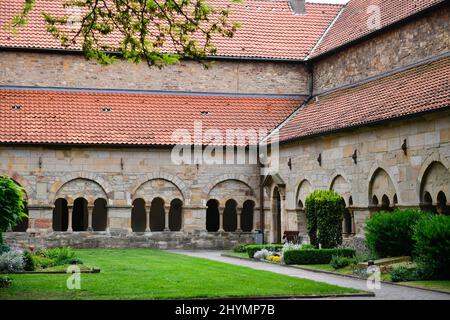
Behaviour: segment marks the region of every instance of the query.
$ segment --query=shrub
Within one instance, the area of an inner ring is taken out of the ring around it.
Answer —
[[[66,247],[62,247],[60,248],[53,248],[41,251],[40,254],[41,255],[46,258],[53,260],[55,265],[59,265],[70,264],[70,261],[75,258],[75,253],[72,248]]]
[[[24,209],[24,197],[25,193],[23,189],[18,185],[10,178],[6,176],[0,176],[0,239],[0,243],[4,243],[3,242],[2,232],[5,232],[10,226],[14,226],[24,218],[27,216],[23,211]]]
[[[415,241],[415,245],[414,249],[415,259],[423,273],[434,278],[439,278],[450,279],[450,216],[438,215],[429,216],[419,221],[414,228],[413,240]]]
[[[342,197],[334,191],[330,190],[316,190],[307,197],[306,202],[306,208],[307,226],[311,244],[316,247],[320,244],[324,248],[333,248],[342,243],[342,223],[345,207],[345,203]]]
[[[355,263],[357,261],[355,257],[349,257],[337,255],[333,255],[331,261],[330,260],[330,265],[335,269],[337,270],[338,269],[344,268],[350,265]]]
[[[418,222],[422,218],[427,215],[420,211],[412,209],[398,209],[393,212],[381,212],[377,213],[367,220],[365,228],[366,243],[372,254],[373,255],[378,257],[399,256],[405,255],[410,256],[412,253],[414,245],[413,234],[414,227]]]
[[[400,282],[411,281],[420,280],[417,270],[413,268],[408,268],[404,266],[399,266],[401,267],[397,267],[390,271],[391,279],[394,282]]]
[[[243,253],[247,252],[246,247],[248,245],[238,244],[233,247],[232,251],[238,253]]]
[[[12,283],[12,279],[7,276],[0,276],[0,288],[6,288],[10,287]]]
[[[35,266],[32,253],[31,252],[27,250],[28,251],[24,251],[23,255],[24,265],[24,270],[27,271],[33,271],[35,270]]]
[[[273,253],[266,249],[262,249],[254,253],[254,256],[252,258],[260,260],[264,260],[266,259],[273,254]]]
[[[296,264],[300,265],[317,264],[330,264],[331,260],[334,255],[353,258],[356,254],[354,249],[343,248],[339,249],[311,249],[303,250],[305,249],[297,250],[289,250],[284,253],[284,260],[286,264]]]
[[[56,264],[54,260],[40,255],[35,255],[34,257],[33,255],[33,260],[35,267],[43,268],[44,269],[50,267],[57,265]]]
[[[11,250],[0,255],[0,271],[5,272],[16,272],[23,271],[24,267],[24,264],[23,253],[19,251]]]
[[[250,258],[253,258],[256,252],[261,250],[262,249],[266,249],[270,251],[281,251],[283,247],[283,245],[279,244],[266,244],[264,245],[247,245],[246,248],[247,253]]]
[[[0,255],[6,252],[10,251],[10,247],[6,244],[4,243],[0,243]]]

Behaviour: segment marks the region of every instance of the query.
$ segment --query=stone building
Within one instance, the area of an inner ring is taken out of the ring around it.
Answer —
[[[233,39],[217,39],[218,54],[207,59],[211,64],[207,70],[197,62],[186,60],[161,70],[122,61],[106,67],[85,59],[78,48],[63,49],[45,30],[41,11],[64,12],[60,1],[41,0],[29,18],[29,24],[16,34],[9,34],[4,27],[20,9],[22,1],[0,2],[0,174],[11,177],[26,190],[28,219],[6,234],[7,240],[22,245],[68,245],[86,247],[148,246],[166,248],[222,248],[253,241],[254,230],[264,230],[265,242],[280,242],[284,231],[298,231],[306,238],[305,198],[314,189],[333,189],[343,196],[347,209],[343,224],[346,241],[364,238],[363,221],[377,210],[410,207],[450,214],[450,75],[449,2],[439,0],[412,1],[408,0],[350,0],[347,5],[322,4],[299,0],[283,1],[248,0],[240,5],[221,0],[210,0],[218,6],[231,6],[232,18],[243,24]],[[279,140],[278,170],[263,174],[260,161],[250,161],[260,138]],[[174,147],[177,143],[229,162],[174,161]],[[230,130],[264,133],[263,137],[226,140],[225,131]],[[181,128],[191,140],[174,141],[174,133]],[[207,132],[219,132],[225,138],[213,141]],[[204,134],[196,136],[199,123]],[[235,161],[242,155],[247,161]]]

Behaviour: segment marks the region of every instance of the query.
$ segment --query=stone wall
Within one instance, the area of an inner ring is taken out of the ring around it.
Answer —
[[[346,49],[314,63],[314,92],[319,93],[335,87],[353,83],[371,76],[377,75],[397,67],[405,66],[426,58],[449,51],[450,47],[450,6],[446,8],[425,16],[419,20],[405,25],[364,42]]]
[[[102,66],[93,61],[87,61],[80,54],[62,54],[0,51],[0,85],[51,87],[62,87],[147,90],[229,93],[289,94],[307,94],[308,73],[303,65],[294,63],[237,61],[214,61],[206,70],[200,63],[192,61],[182,61],[178,64],[165,67],[161,70],[157,68],[150,68],[144,63],[137,65],[122,61],[108,66]]]
[[[175,197],[183,202],[182,216],[183,234],[206,231],[206,203],[211,190],[220,190],[224,184],[228,190],[240,190],[245,186],[245,192],[241,194],[234,193],[214,194],[214,198],[221,203],[236,195],[240,211],[244,200],[251,200],[255,202],[254,217],[254,229],[259,228],[258,212],[259,208],[258,192],[259,184],[259,171],[257,166],[251,165],[176,165],[171,162],[171,149],[117,148],[65,148],[30,146],[0,146],[0,175],[8,175],[25,188],[27,194],[29,215],[30,219],[28,233],[33,233],[37,238],[52,234],[53,208],[57,199],[65,199],[70,209],[76,198],[81,197],[86,199],[90,208],[97,198],[107,199],[108,229],[113,233],[122,233],[131,234],[131,212],[134,198],[143,198],[149,206],[151,200],[157,197],[162,198],[168,205]],[[199,239],[206,239],[210,236],[198,236]],[[153,241],[151,235],[147,242]]]
[[[450,110],[385,125],[370,127],[337,134],[330,134],[280,146],[280,178],[285,184],[281,191],[282,197],[282,233],[286,230],[298,230],[302,233],[306,232],[304,212],[299,205],[300,200],[303,204],[307,194],[316,189],[334,189],[342,194],[354,217],[353,223],[358,237],[362,237],[364,221],[372,211],[381,208],[383,195],[389,199],[389,207],[410,207],[417,208],[421,205],[424,189],[431,194],[433,205],[437,203],[437,195],[440,190],[447,196],[447,207],[450,202],[450,194],[446,191],[450,183]],[[407,139],[407,155],[401,149],[404,139]],[[271,230],[272,220],[266,217],[266,229]],[[272,199],[266,198],[265,207],[272,208]],[[376,207],[372,201],[374,194],[380,201]],[[352,155],[357,150],[357,164],[353,162]],[[320,152],[322,156],[322,165],[320,166],[317,159]],[[267,187],[268,193],[275,187],[273,183]],[[287,166],[289,159],[291,159],[292,169]],[[437,180],[431,178],[437,175],[442,177]],[[268,237],[273,236],[270,230]]]

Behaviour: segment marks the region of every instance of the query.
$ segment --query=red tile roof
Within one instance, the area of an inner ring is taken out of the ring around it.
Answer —
[[[285,141],[321,134],[351,127],[364,125],[401,117],[418,113],[450,107],[450,58],[447,57],[441,60],[404,71],[354,87],[335,91],[318,97],[317,102],[314,98],[284,125],[280,131],[280,140]]]
[[[231,8],[230,21],[240,22],[242,26],[238,30],[233,38],[215,37],[214,42],[218,49],[217,56],[286,59],[304,59],[310,52],[342,7],[341,5],[310,3],[306,4],[306,15],[294,15],[287,1],[276,1],[247,0],[240,4],[231,3],[231,0],[208,0],[216,7],[224,8],[230,4]],[[65,15],[66,11],[61,4],[64,0],[39,0],[36,7],[29,16],[28,26],[20,30],[18,34],[8,34],[4,28],[5,24],[10,23],[12,17],[19,12],[24,0],[13,0],[9,1],[0,1],[0,46],[32,48],[61,48],[60,44],[46,31],[44,19],[40,13],[44,11],[53,14]]]
[[[4,88],[0,90],[0,143],[43,143],[88,144],[139,145],[171,145],[177,143],[170,138],[175,129],[188,129],[193,136],[194,121],[202,121],[203,130],[219,129],[225,137],[225,129],[265,129],[270,131],[286,118],[302,103],[303,99],[294,97],[203,95],[197,94],[137,93],[103,91],[67,90],[18,89]],[[112,112],[103,112],[102,108],[111,108]],[[21,110],[14,110],[13,106],[21,106]],[[210,113],[202,116],[203,110]],[[204,141],[205,145],[210,141]]]
[[[373,11],[370,11],[370,6],[378,6],[380,9],[380,29],[388,26],[432,6],[444,1],[445,0],[350,0],[347,4],[331,27],[311,54],[311,58],[317,56],[331,50],[376,31],[377,29],[369,28],[368,23],[369,19],[373,15]]]

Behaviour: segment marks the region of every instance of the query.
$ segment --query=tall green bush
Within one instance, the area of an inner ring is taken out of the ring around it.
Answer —
[[[373,255],[380,258],[391,256],[408,256],[412,255],[413,249],[415,242],[413,239],[414,228],[418,221],[427,214],[415,209],[398,209],[392,212],[380,212],[375,214],[366,221],[365,231],[366,243],[372,254]]]
[[[0,176],[0,243],[3,243],[2,233],[6,231],[10,226],[14,226],[24,218],[27,216],[24,212],[24,197],[25,193],[23,189],[13,181],[10,177],[4,176]]]
[[[430,277],[444,279],[450,279],[450,216],[440,215],[430,215],[423,219],[422,219],[415,225],[414,230],[413,239],[415,242],[414,252],[416,261],[421,269]]]
[[[334,248],[342,243],[342,223],[345,207],[345,203],[342,197],[334,191],[328,190],[316,190],[307,197],[306,202],[306,211],[308,234],[309,235],[311,244],[317,247],[320,244],[322,248]]]

